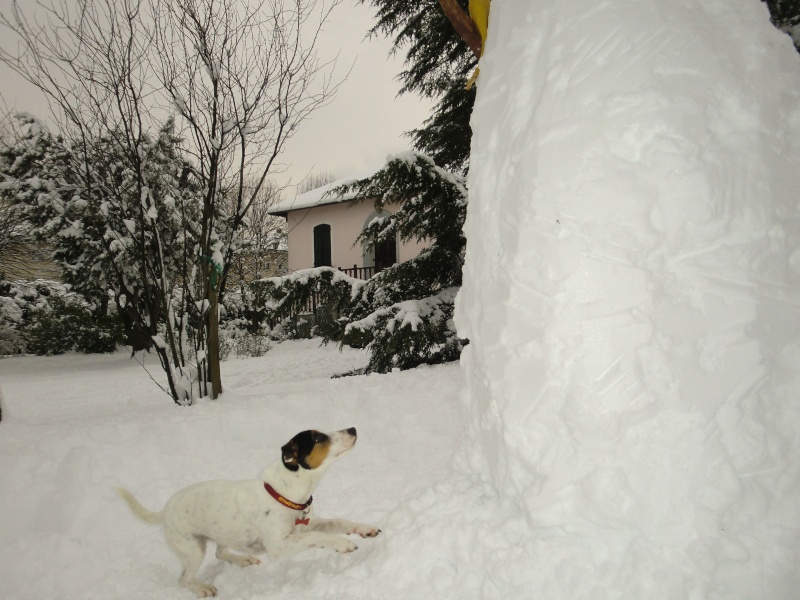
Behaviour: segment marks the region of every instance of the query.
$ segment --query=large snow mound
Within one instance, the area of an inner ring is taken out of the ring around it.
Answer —
[[[800,587],[800,214],[800,61],[788,37],[771,27],[765,6],[756,0],[641,0],[626,2],[509,0],[494,3],[474,114],[465,276],[457,313],[459,334],[472,340],[465,352],[472,443],[466,455],[473,469],[518,505],[531,534],[520,547],[535,574],[518,576],[538,584],[547,598],[793,598]]]

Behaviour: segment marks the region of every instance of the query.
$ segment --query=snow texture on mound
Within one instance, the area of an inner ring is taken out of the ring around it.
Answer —
[[[467,374],[470,433],[463,457],[512,505],[507,518],[518,523],[517,567],[527,564],[497,589],[539,589],[539,598],[795,598],[800,585],[800,219],[800,60],[788,37],[771,26],[765,6],[756,0],[508,1],[493,3],[475,110],[464,286],[457,303],[458,334],[471,340],[462,358]],[[490,572],[504,573],[511,553],[480,547],[473,560]]]

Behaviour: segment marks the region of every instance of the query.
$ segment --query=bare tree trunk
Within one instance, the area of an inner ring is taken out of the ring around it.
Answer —
[[[208,355],[209,375],[212,391],[211,395],[212,399],[217,399],[222,393],[222,388],[220,358],[219,323],[219,315],[218,292],[214,287],[209,287],[209,291],[208,298],[209,302],[208,317]]]
[[[330,79],[335,61],[320,64],[315,48],[321,27],[340,0],[278,0],[266,3],[242,3],[236,0],[151,0],[155,20],[157,48],[154,70],[187,131],[202,187],[203,211],[199,253],[201,280],[198,287],[206,301],[198,334],[198,350],[206,359],[198,362],[201,390],[216,399],[222,392],[219,338],[219,307],[228,273],[235,255],[236,238],[250,208],[260,196],[276,158],[304,119],[331,100],[339,85]]]

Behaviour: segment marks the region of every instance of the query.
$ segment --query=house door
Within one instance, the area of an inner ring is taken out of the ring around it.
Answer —
[[[391,238],[382,241],[369,246],[365,248],[364,259],[364,266],[367,270],[370,276],[396,263],[397,263],[397,242],[396,235],[392,235]],[[365,229],[371,225],[376,219],[384,219],[390,217],[390,213],[384,211],[380,211],[370,215],[364,225]]]
[[[396,237],[393,235],[390,239],[386,239],[376,244],[374,249],[375,255],[375,260],[374,264],[376,273],[396,263],[397,261],[397,256]]]
[[[314,243],[314,267],[328,266],[332,266],[331,253],[331,226],[328,224],[322,224],[314,227],[313,231]]]

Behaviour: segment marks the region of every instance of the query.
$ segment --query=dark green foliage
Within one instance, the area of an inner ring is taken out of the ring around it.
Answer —
[[[70,302],[61,297],[55,297],[50,300],[50,310],[38,312],[27,332],[27,350],[38,355],[48,355],[61,354],[72,350],[85,353],[105,353],[112,352],[122,343],[123,329],[121,320],[115,315],[95,316],[87,306],[78,302]]]
[[[366,282],[353,280],[332,269],[312,269],[269,281],[263,289],[275,299],[264,306],[271,319],[286,319],[311,303],[316,304],[317,332],[325,339],[356,347],[369,347],[370,359],[367,372],[384,372],[457,359],[465,342],[457,337],[453,321],[453,302],[461,281],[465,240],[462,233],[468,199],[464,176],[468,168],[471,133],[469,122],[476,91],[464,89],[476,62],[469,48],[452,27],[436,0],[361,0],[377,9],[376,23],[370,34],[382,33],[394,38],[393,52],[405,50],[406,68],[400,75],[401,93],[413,92],[437,101],[433,112],[421,128],[410,132],[416,151],[392,158],[376,175],[333,191],[354,196],[354,202],[374,201],[376,212],[390,206],[390,216],[373,220],[356,242],[368,248],[386,240],[427,240],[431,245],[415,259],[386,268]],[[465,9],[469,0],[460,0]]]
[[[375,311],[362,320],[349,323],[341,341],[351,346],[369,340],[370,356],[367,372],[387,372],[395,368],[403,370],[413,368],[423,364],[437,364],[457,360],[466,341],[457,337],[452,320],[455,296],[459,288],[447,288],[434,296],[400,302]]]
[[[320,267],[296,272],[292,275],[253,282],[249,287],[253,292],[253,314],[256,318],[277,323],[283,323],[285,327],[296,327],[298,315],[306,313],[313,307],[317,307],[316,333],[328,341],[341,341],[346,321],[341,316],[349,312],[360,287],[365,283],[350,277],[331,267]]]
[[[456,359],[464,342],[457,337],[452,320],[453,301],[461,280],[465,242],[462,231],[466,211],[467,197],[464,178],[437,167],[429,157],[416,153],[408,153],[396,157],[374,176],[343,187],[338,193],[355,194],[356,201],[374,198],[376,212],[395,204],[396,212],[385,219],[373,221],[362,233],[358,241],[368,245],[396,235],[404,241],[418,239],[431,241],[431,245],[414,259],[390,266],[363,284],[347,313],[341,341],[349,345],[369,344],[370,354],[369,371],[385,372],[394,368],[408,369],[423,363],[433,363]]]
[[[408,369],[424,364],[434,364],[457,360],[466,341],[457,337],[452,320],[454,299],[458,286],[443,288],[433,295],[420,297],[423,286],[413,274],[420,264],[412,266],[415,261],[425,263],[427,269],[442,269],[460,274],[460,268],[453,269],[445,253],[434,250],[423,252],[418,258],[385,270],[366,282],[351,278],[332,268],[326,267],[299,271],[290,276],[265,280],[259,283],[274,300],[263,307],[265,317],[287,322],[306,309],[313,295],[317,302],[316,331],[324,340],[359,348],[368,347],[370,356],[366,372],[386,373],[395,368]],[[404,281],[411,284],[404,290]]]
[[[424,127],[411,131],[413,146],[433,158],[440,165],[455,172],[466,173],[468,167],[470,146],[472,133],[470,119],[475,99],[476,88],[467,89],[460,80],[448,89],[442,96],[432,114],[424,123]]]
[[[420,153],[408,152],[391,158],[385,166],[374,175],[336,189],[333,193],[355,195],[353,203],[374,199],[376,212],[392,204],[397,211],[390,217],[373,221],[362,233],[357,241],[372,244],[397,234],[402,241],[410,241],[416,239],[434,241],[436,245],[454,252],[460,252],[464,246],[462,228],[466,213],[466,194],[465,179],[436,166],[432,159]]]
[[[778,28],[789,34],[793,39],[796,48],[800,53],[800,31],[793,33],[793,29],[800,27],[800,0],[763,0],[768,6],[773,24]]]
[[[461,282],[465,241],[462,230],[467,204],[467,192],[464,178],[436,166],[431,158],[418,153],[408,153],[396,157],[374,176],[338,189],[339,193],[355,194],[356,200],[374,199],[376,212],[388,205],[395,205],[396,212],[385,219],[373,221],[362,233],[358,241],[368,245],[396,235],[404,241],[418,239],[431,241],[431,245],[415,258],[383,270],[363,285],[348,312],[341,342],[351,345],[368,343],[370,350],[369,371],[385,372],[394,368],[406,369],[425,363],[429,364],[457,359],[465,342],[457,336],[452,319],[454,298]]]
[[[407,300],[431,296],[447,288],[460,286],[462,258],[459,254],[448,251],[442,247],[435,245],[422,251],[416,258],[395,265],[382,271],[364,283],[350,307],[350,317],[352,321],[364,319],[378,308],[384,308]]]
[[[122,322],[115,313],[103,314],[77,294],[69,292],[63,284],[45,280],[8,282],[0,280],[0,354],[12,354],[26,352],[51,355],[74,350],[87,353],[113,352],[123,342],[123,329]]]
[[[391,239],[430,241],[430,246],[414,259],[385,269],[368,281],[353,285],[350,297],[322,280],[321,271],[308,272],[302,284],[296,277],[278,281],[275,291],[286,290],[282,306],[306,301],[315,292],[323,307],[317,310],[319,332],[326,339],[353,346],[370,348],[370,360],[367,371],[382,372],[457,359],[465,341],[457,337],[453,321],[453,302],[461,281],[465,242],[462,229],[466,213],[467,193],[464,176],[468,170],[471,129],[469,123],[476,91],[464,88],[477,61],[445,16],[437,0],[361,0],[376,8],[376,24],[369,33],[394,37],[393,52],[405,51],[406,68],[400,75],[400,93],[414,92],[436,101],[435,109],[422,127],[410,132],[416,152],[393,157],[376,175],[334,191],[355,196],[355,201],[374,201],[376,212],[390,206],[390,216],[373,220],[356,242],[367,248]],[[458,0],[466,10],[469,0]]]
[[[0,356],[16,355],[25,353],[27,346],[26,341],[22,335],[14,329],[0,323]]]
[[[465,242],[462,230],[467,207],[467,194],[464,178],[437,167],[429,157],[414,152],[395,157],[373,176],[340,188],[338,193],[355,194],[355,201],[374,199],[376,212],[391,204],[399,206],[395,213],[384,219],[373,221],[362,233],[358,241],[367,244],[374,244],[394,235],[405,241],[418,239],[431,241],[431,245],[413,259],[384,269],[361,286],[347,313],[341,341],[351,346],[368,343],[370,350],[369,371],[385,372],[395,368],[408,369],[424,363],[430,364],[457,358],[464,343],[456,334],[452,320],[454,296],[460,285]]]

